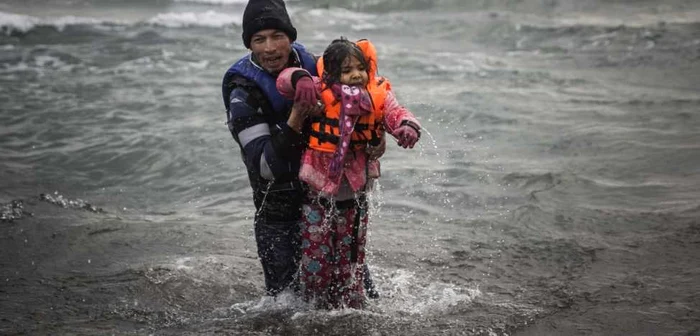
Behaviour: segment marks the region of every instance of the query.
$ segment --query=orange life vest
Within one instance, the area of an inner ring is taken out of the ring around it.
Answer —
[[[378,141],[383,134],[382,126],[384,103],[387,93],[391,88],[388,80],[377,75],[376,49],[369,40],[361,40],[355,43],[361,50],[368,65],[369,80],[366,88],[372,100],[372,113],[359,117],[351,136],[351,144],[356,148],[363,148],[369,143],[378,144]],[[339,139],[339,120],[341,104],[334,96],[331,90],[323,85],[321,93],[322,101],[325,105],[325,112],[323,116],[312,118],[311,132],[310,136],[309,147],[318,150],[326,152],[334,152]],[[319,75],[324,74],[323,57],[317,60],[317,68]]]

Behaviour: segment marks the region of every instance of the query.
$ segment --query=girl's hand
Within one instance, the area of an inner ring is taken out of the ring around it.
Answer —
[[[407,148],[413,148],[419,139],[420,135],[416,129],[408,124],[404,124],[396,129],[392,134],[398,139],[398,143],[400,147]]]
[[[308,76],[304,76],[297,80],[295,87],[294,100],[294,104],[298,106],[304,110],[309,110],[313,109],[317,107],[319,102],[317,90],[313,80]]]

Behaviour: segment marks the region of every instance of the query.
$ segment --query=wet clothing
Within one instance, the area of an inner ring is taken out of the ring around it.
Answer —
[[[275,295],[290,285],[296,276],[299,258],[299,228],[298,223],[301,217],[301,205],[306,191],[297,178],[302,151],[306,146],[305,136],[294,131],[286,124],[293,102],[280,96],[275,87],[276,77],[263,70],[254,60],[252,54],[244,57],[234,64],[226,73],[223,80],[222,91],[229,129],[234,139],[239,145],[253,191],[253,197],[256,211],[254,223],[258,254],[264,271],[266,291],[271,295]],[[315,73],[315,58],[299,44],[293,43],[290,65],[301,67]]]
[[[307,300],[314,301],[320,306],[331,308],[347,307],[362,308],[364,300],[363,281],[364,254],[368,219],[365,193],[368,189],[369,166],[366,151],[372,137],[377,137],[383,128],[391,134],[405,122],[412,122],[419,125],[412,113],[397,103],[386,79],[376,76],[376,52],[369,41],[364,40],[362,50],[369,67],[369,80],[366,86],[335,85],[328,87],[316,77],[317,88],[323,98],[325,112],[322,116],[312,118],[309,147],[303,154],[299,178],[309,186],[309,194],[303,206],[301,231],[302,241],[302,256],[300,274],[300,284]],[[277,87],[288,96],[293,92],[293,79],[302,69],[286,68],[277,79]],[[321,59],[316,64],[323,64]]]
[[[337,199],[348,199],[344,195],[350,195],[363,189],[367,182],[367,177],[375,178],[379,176],[378,162],[368,161],[368,156],[363,148],[354,147],[349,153],[345,155],[343,174],[344,178],[339,181],[331,178],[329,172],[334,155],[334,151],[314,150],[306,150],[301,158],[300,179],[326,196],[332,195]],[[384,100],[382,117],[380,121],[382,129],[386,129],[390,133],[403,123],[409,121],[419,125],[413,114],[404,107],[400,105],[392,91],[387,91]],[[300,69],[285,69],[279,76],[278,81],[291,80],[291,73]]]
[[[239,145],[253,191],[253,198],[256,211],[254,225],[258,253],[264,273],[266,293],[274,296],[292,284],[297,275],[300,255],[300,231],[301,209],[306,193],[306,188],[298,179],[301,156],[307,145],[308,133],[295,133],[286,123],[293,103],[291,99],[284,99],[275,88],[276,77],[263,70],[254,60],[250,54],[235,63],[225,74],[222,86],[222,93],[227,115],[227,123],[232,136]],[[290,66],[300,67],[315,75],[316,71],[315,57],[306,51],[302,45],[294,43]],[[366,266],[365,286],[373,296],[378,297]]]
[[[300,287],[307,299],[312,300],[321,308],[340,308],[344,307],[360,309],[364,303],[364,282],[366,233],[368,221],[367,203],[364,197],[330,205],[322,198],[318,198],[314,195],[310,195],[311,202],[304,205],[302,210],[303,218],[301,225],[302,236],[301,245],[303,253],[301,263]]]

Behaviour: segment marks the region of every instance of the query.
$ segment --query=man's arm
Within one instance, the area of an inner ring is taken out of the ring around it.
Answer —
[[[296,178],[298,167],[303,149],[306,147],[306,140],[299,132],[303,126],[304,116],[300,112],[293,110],[286,123],[270,126],[265,118],[261,103],[251,96],[247,88],[237,87],[231,93],[229,98],[230,106],[227,112],[229,129],[233,137],[241,147],[244,163],[249,171],[268,180],[279,180],[284,181]]]

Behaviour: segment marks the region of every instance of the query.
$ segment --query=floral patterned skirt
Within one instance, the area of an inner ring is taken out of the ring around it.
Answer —
[[[363,284],[366,235],[368,219],[367,210],[367,204],[364,197],[358,200],[353,199],[346,201],[332,202],[322,198],[315,198],[303,205],[301,226],[302,238],[301,244],[302,254],[300,273],[300,285],[306,299],[315,303],[319,308],[340,308],[344,307],[362,309],[365,300]]]

